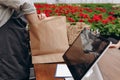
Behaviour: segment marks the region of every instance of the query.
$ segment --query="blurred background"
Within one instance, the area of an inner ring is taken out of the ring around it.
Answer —
[[[120,0],[32,0],[33,2],[46,3],[115,3],[119,4],[120,2]]]

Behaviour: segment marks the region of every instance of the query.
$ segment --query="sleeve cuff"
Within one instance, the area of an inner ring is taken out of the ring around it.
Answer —
[[[36,13],[36,9],[35,6],[29,3],[24,3],[21,10],[22,10],[23,14],[27,14]]]

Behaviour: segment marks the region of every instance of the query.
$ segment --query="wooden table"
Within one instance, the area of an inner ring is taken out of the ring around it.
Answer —
[[[108,53],[106,54],[101,58],[99,62],[99,66],[103,76],[104,80],[120,80],[120,50],[116,49],[110,49],[106,52]]]
[[[56,78],[54,77],[56,69],[56,64],[35,64],[34,67],[35,68],[36,80],[65,80],[62,78]]]
[[[120,80],[120,50],[114,48],[114,49],[112,48],[110,49],[106,52],[106,53],[100,60],[98,63],[100,69],[102,73],[104,80]],[[62,78],[56,78],[54,77],[56,69],[56,64],[35,64],[34,67],[35,68],[36,80],[65,80]]]

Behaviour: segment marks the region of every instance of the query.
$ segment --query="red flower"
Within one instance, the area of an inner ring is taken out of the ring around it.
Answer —
[[[81,13],[78,15],[82,18],[89,18],[88,14]]]
[[[109,12],[108,14],[110,15],[114,15],[114,12]]]
[[[84,22],[81,18],[79,21],[80,22]]]
[[[41,5],[39,4],[34,4],[34,5],[36,8],[37,9],[41,8]]]
[[[115,20],[115,17],[112,16],[108,16],[108,18],[110,21]]]
[[[49,13],[45,13],[48,18],[50,15]]]
[[[93,18],[92,18],[94,22],[98,22],[102,20],[102,15],[100,14],[94,14]]]
[[[107,19],[103,20],[102,21],[103,24],[106,24],[110,21]]]
[[[95,9],[101,12],[106,12],[106,9],[101,7],[98,7]]]
[[[67,17],[68,21],[72,22],[76,22],[75,21],[73,18],[69,17],[68,18]]]
[[[89,8],[85,8],[85,10],[89,12],[93,12],[93,10]]]
[[[88,19],[88,22],[91,23],[94,21],[92,19]]]
[[[40,14],[41,12],[39,8],[37,11],[37,14]]]

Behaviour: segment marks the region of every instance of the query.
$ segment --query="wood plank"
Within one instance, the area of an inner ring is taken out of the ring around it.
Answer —
[[[62,78],[56,78],[54,77],[56,69],[56,64],[36,64],[34,65],[36,76],[36,80],[65,80]]]
[[[99,64],[100,69],[102,73],[104,80],[120,80],[120,50],[116,49],[109,49],[104,56],[100,59]]]

